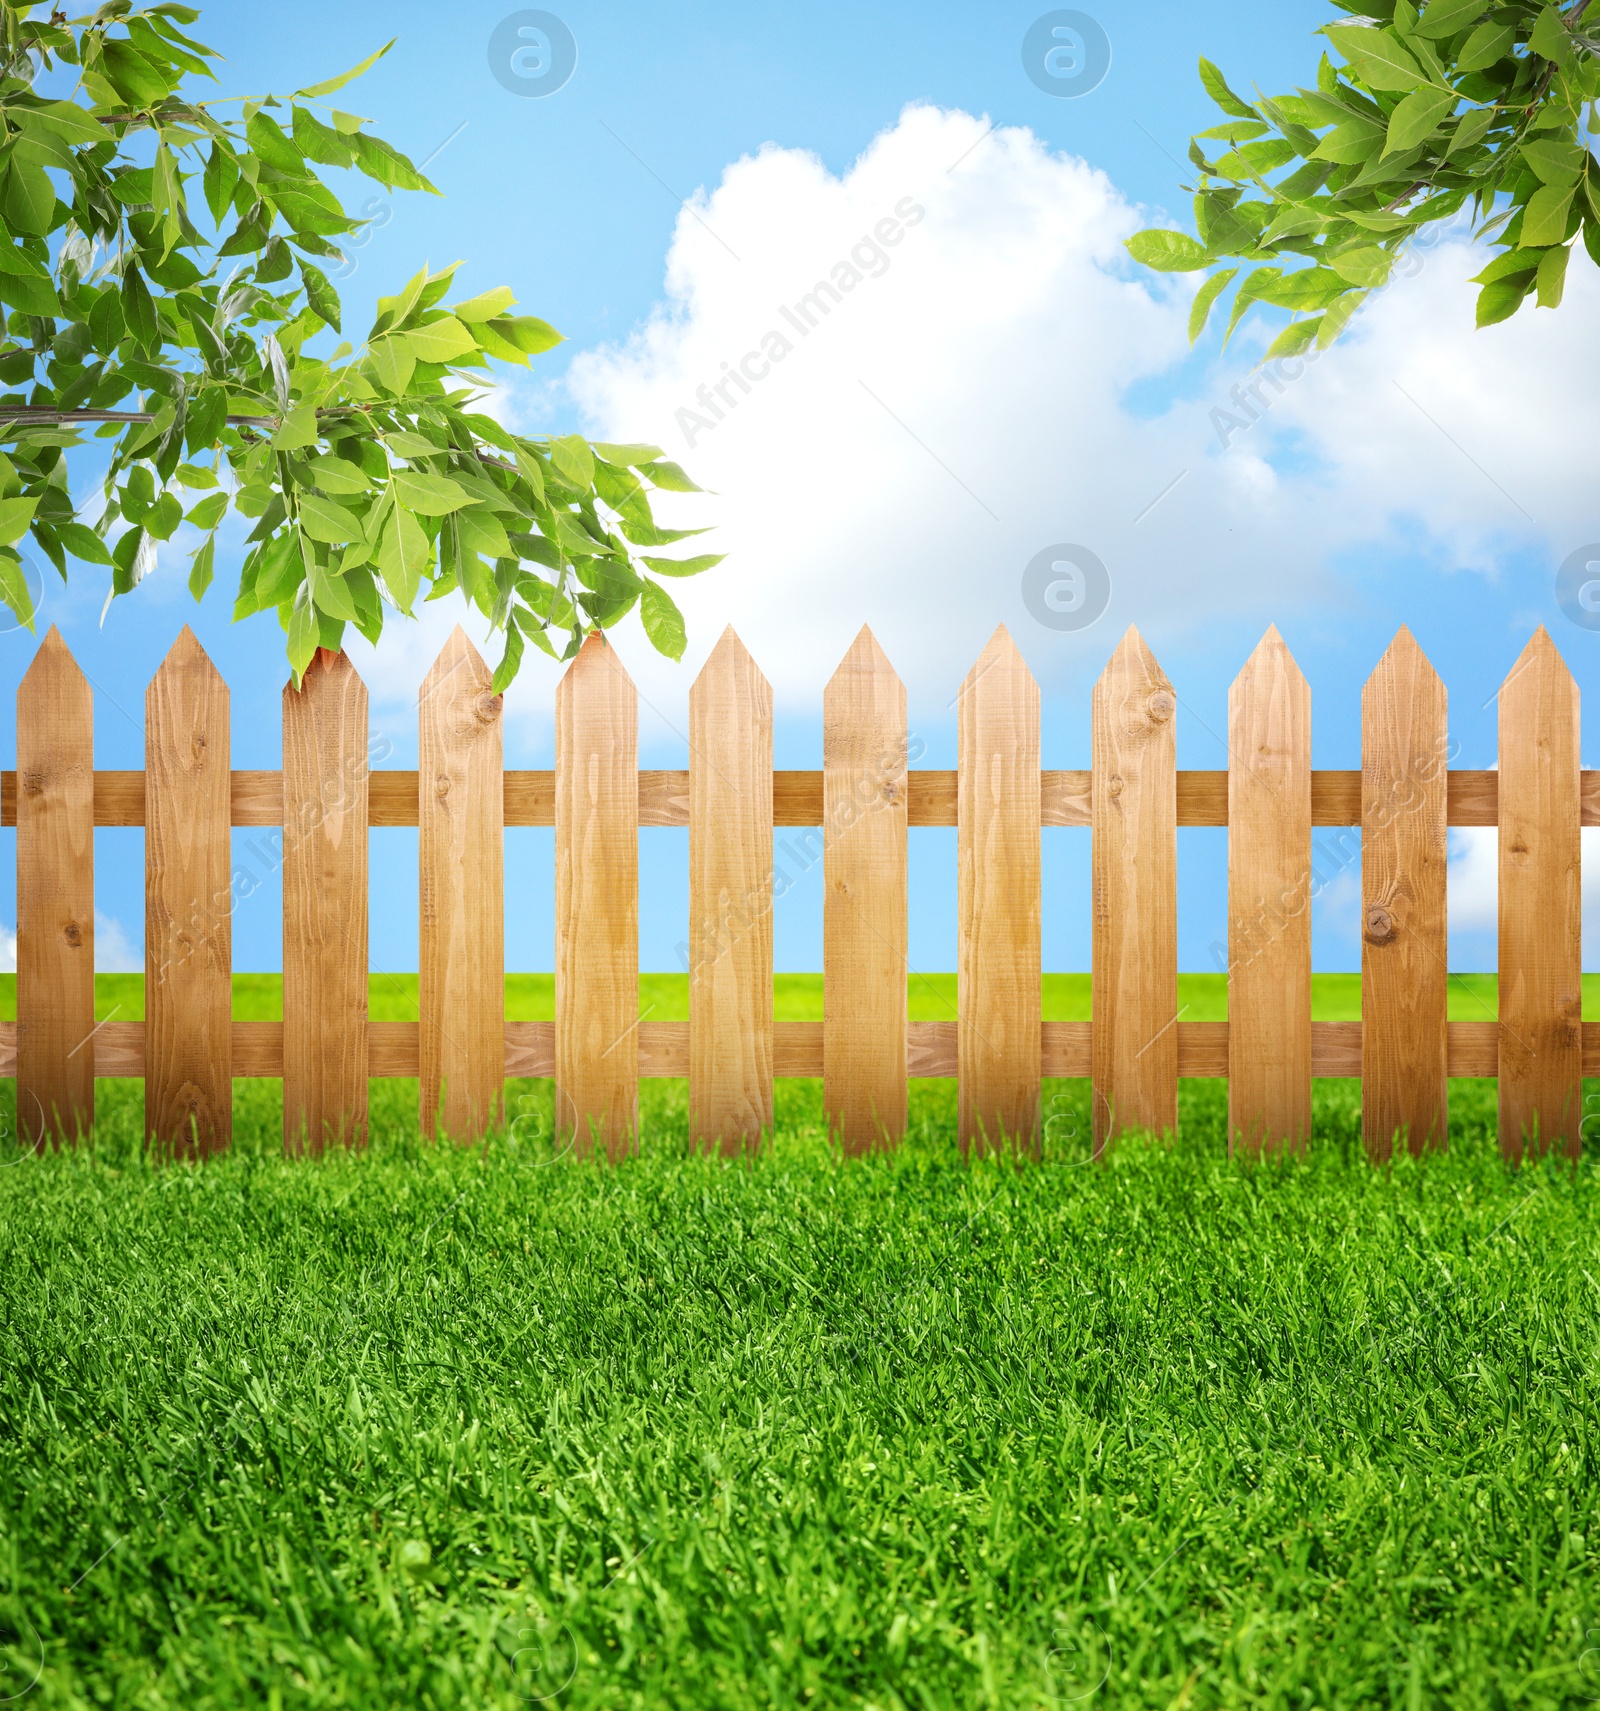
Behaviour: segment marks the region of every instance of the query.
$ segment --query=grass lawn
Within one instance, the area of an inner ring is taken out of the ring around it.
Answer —
[[[1318,1140],[1306,1161],[1246,1169],[1225,1159],[1225,1085],[1186,1081],[1177,1144],[1124,1143],[1105,1167],[1088,1166],[1085,1084],[1052,1083],[1042,1166],[958,1162],[952,1083],[914,1084],[911,1134],[898,1156],[841,1164],[827,1149],[816,1082],[780,1082],[778,1129],[767,1157],[734,1167],[688,1155],[683,1083],[645,1083],[642,1156],[613,1170],[553,1157],[540,1119],[478,1149],[430,1148],[414,1135],[414,1083],[375,1083],[368,1153],[285,1163],[274,1082],[238,1082],[235,1149],[204,1167],[154,1168],[141,1156],[137,1083],[102,1082],[96,1144],[0,1168],[0,1691],[23,1707],[454,1706],[1570,1706],[1600,1699],[1600,1225],[1594,1165],[1506,1172],[1493,1146],[1494,1084],[1455,1082],[1449,1153],[1374,1173],[1361,1155],[1355,1083],[1317,1084]],[[513,976],[510,1014],[548,1015],[548,982]],[[240,976],[239,1014],[273,1015],[274,985]],[[681,982],[645,977],[655,1017],[682,1015]],[[1079,1015],[1086,983],[1058,976],[1046,1014]],[[137,976],[101,997],[137,1016]],[[805,1016],[809,987],[780,991],[780,1014]],[[526,1084],[519,1109],[548,1111],[548,1086]]]

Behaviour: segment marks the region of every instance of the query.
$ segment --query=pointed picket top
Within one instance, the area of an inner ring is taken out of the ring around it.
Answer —
[[[1552,681],[1571,680],[1570,669],[1542,623],[1535,630],[1503,682],[1499,693],[1502,697],[1520,675],[1536,666],[1543,667],[1546,671],[1557,674]]]
[[[1255,674],[1267,667],[1284,670],[1302,682],[1304,677],[1288,646],[1275,626],[1270,624],[1239,673],[1236,683],[1244,679],[1247,674]]]
[[[868,676],[899,684],[898,676],[869,627],[864,625],[853,642],[824,690],[824,700],[853,679]]]
[[[1441,680],[1407,626],[1402,624],[1363,687],[1363,695],[1372,692],[1381,675],[1387,673],[1413,677],[1420,681],[1443,685]]]
[[[964,700],[990,673],[999,672],[998,682],[1008,680],[1034,682],[1033,675],[1005,625],[1001,622],[996,629],[961,685],[958,698]]]
[[[318,647],[314,653],[302,677],[300,690],[296,690],[293,679],[286,680],[284,688],[285,698],[307,691],[315,681],[330,682],[334,680],[351,681],[365,690],[364,683],[345,650],[332,650]]]
[[[193,671],[208,675],[219,683],[223,681],[220,674],[189,625],[184,624],[158,670],[157,677],[169,672],[186,672]]]
[[[419,699],[436,696],[456,673],[466,671],[468,682],[475,685],[481,683],[486,686],[491,675],[481,655],[462,627],[458,624],[452,631],[424,679],[419,692]]]
[[[19,683],[19,706],[25,693],[30,697],[57,690],[64,679],[87,686],[87,681],[57,627],[53,624],[39,645],[33,658]]]
[[[691,697],[701,690],[702,684],[709,685],[731,679],[736,679],[747,673],[753,674],[753,680],[766,686],[767,680],[732,626],[728,625],[707,657],[691,688]]]
[[[1163,725],[1172,719],[1176,709],[1176,697],[1170,682],[1136,626],[1130,626],[1109,659],[1092,692],[1092,704],[1109,717],[1115,708],[1118,728],[1130,737]]]

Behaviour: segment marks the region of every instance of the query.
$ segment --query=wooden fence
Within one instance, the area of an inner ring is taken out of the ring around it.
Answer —
[[[94,770],[91,691],[56,630],[44,640],[18,692],[17,771],[0,779],[0,818],[18,828],[18,1023],[0,1028],[0,1074],[15,1074],[25,1132],[75,1134],[93,1122],[95,1076],[144,1076],[147,1132],[177,1154],[227,1146],[234,1076],[281,1077],[288,1148],[365,1138],[368,1076],[418,1077],[423,1126],[468,1140],[499,1119],[506,1076],[555,1077],[558,1130],[617,1155],[636,1144],[639,1076],[687,1076],[696,1141],[731,1152],[758,1142],[772,1122],[774,1076],[821,1076],[830,1124],[848,1151],[894,1142],[906,1123],[907,1077],[958,1077],[961,1145],[1039,1145],[1041,1077],[1091,1077],[1095,1151],[1126,1127],[1174,1129],[1179,1076],[1227,1076],[1233,1145],[1251,1150],[1309,1141],[1313,1076],[1361,1076],[1368,1151],[1443,1144],[1449,1076],[1498,1076],[1501,1148],[1579,1148],[1583,1072],[1600,1073],[1600,1026],[1581,1023],[1580,825],[1600,824],[1600,773],[1579,771],[1579,692],[1545,631],[1535,634],[1499,693],[1499,771],[1448,771],[1445,688],[1403,629],[1364,687],[1362,771],[1312,771],[1309,687],[1272,629],[1231,686],[1228,772],[1177,771],[1175,692],[1136,630],[1127,632],[1094,689],[1090,771],[1041,769],[1038,688],[1005,630],[997,631],[960,690],[958,770],[908,771],[905,690],[865,629],[824,691],[823,770],[773,772],[771,688],[730,629],[691,688],[688,771],[638,771],[636,692],[612,649],[591,636],[559,683],[554,772],[503,770],[501,709],[482,658],[458,629],[421,687],[419,771],[368,771],[367,692],[344,655],[319,654],[299,691],[284,688],[282,772],[230,771],[229,692],[187,628],[147,690],[145,771]],[[1229,1022],[1182,1022],[1176,1000],[1176,827],[1229,826]],[[1448,826],[1499,826],[1499,1021],[1447,1022],[1446,847]],[[93,827],[146,828],[146,1021],[94,1023]],[[232,1021],[230,826],[283,827],[283,1024]],[[688,1024],[638,1020],[638,826],[690,828],[691,970]],[[420,1022],[367,1020],[368,826],[420,828]],[[555,1023],[503,1019],[504,825],[555,826]],[[959,835],[958,1020],[907,1021],[907,826],[956,825]],[[1311,1021],[1312,827],[1360,826],[1364,921],[1361,1023]],[[773,826],[820,827],[825,886],[824,1022],[773,1021]],[[1092,1022],[1041,1021],[1041,826],[1092,828]]]

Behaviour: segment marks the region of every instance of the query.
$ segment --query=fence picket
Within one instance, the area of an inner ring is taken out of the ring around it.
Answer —
[[[907,1106],[907,738],[905,689],[868,628],[863,628],[824,691],[824,1103],[831,1131],[849,1154],[898,1143],[905,1129]]]
[[[16,1102],[21,1138],[38,1147],[49,1137],[72,1141],[94,1122],[94,792],[92,691],[55,626],[51,627],[19,685],[17,697],[17,773]]]
[[[146,691],[145,1127],[155,1145],[175,1156],[202,1156],[224,1149],[231,1141],[232,1094],[230,697],[226,684],[186,625]]]
[[[730,626],[710,655],[690,691],[690,1067],[690,1133],[696,1144],[731,1153],[760,1144],[773,1121],[773,940],[771,912],[773,875],[772,782],[773,704],[770,686]]]
[[[958,698],[958,984],[959,1142],[962,1148],[997,1149],[1007,1144],[1029,1154],[1038,1150],[1041,1088],[1041,829],[1040,706],[1038,686],[1005,628],[999,627],[969,674]]]
[[[419,1050],[421,1124],[429,1136],[440,1130],[465,1145],[498,1123],[504,1076],[503,734],[501,698],[493,693],[490,671],[462,629],[456,627],[424,681],[419,696],[419,875],[420,901]]]
[[[1229,1147],[1252,1153],[1306,1145],[1311,1135],[1311,710],[1309,686],[1275,627],[1270,627],[1229,690],[1228,883],[1229,950],[1228,993]]]
[[[556,688],[556,907],[555,911],[556,1127],[584,1155],[598,1145],[614,1160],[636,1147],[638,1121],[638,850],[637,691],[605,637],[594,633],[584,643]]]
[[[345,654],[317,650],[298,690],[287,682],[283,692],[283,1087],[285,1149],[320,1153],[328,1141],[361,1146],[366,1140],[368,1084],[368,698],[365,686]]]
[[[1365,1148],[1375,1164],[1390,1158],[1396,1135],[1404,1135],[1411,1152],[1444,1145],[1447,1131],[1447,792],[1448,712],[1445,688],[1407,629],[1402,627],[1363,688],[1362,700],[1362,1123]]]
[[[1582,1113],[1582,912],[1578,687],[1542,625],[1530,640],[1502,688],[1499,699],[1499,1138],[1504,1157],[1519,1161],[1526,1146],[1578,1156]]]
[[[1093,904],[1092,951],[1092,1136],[1096,1156],[1125,1128],[1171,1133],[1177,1122],[1176,777],[1174,690],[1136,629],[1130,627],[1095,686],[1092,699],[1091,855]]]

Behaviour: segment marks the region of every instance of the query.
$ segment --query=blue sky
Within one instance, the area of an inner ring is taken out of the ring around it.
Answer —
[[[651,660],[633,633],[618,640],[642,688],[642,764],[684,765],[687,683],[724,623],[734,621],[778,689],[778,765],[820,765],[820,689],[860,623],[870,622],[904,678],[925,765],[954,765],[953,694],[996,622],[1006,621],[1044,689],[1045,765],[1088,765],[1088,689],[1127,624],[1145,632],[1178,689],[1180,766],[1223,767],[1227,686],[1268,622],[1278,623],[1313,687],[1314,765],[1358,766],[1360,686],[1400,622],[1410,626],[1449,687],[1457,766],[1494,764],[1495,691],[1536,623],[1546,623],[1583,688],[1594,684],[1599,635],[1568,622],[1554,599],[1556,565],[1600,533],[1592,476],[1600,290],[1587,258],[1575,259],[1566,309],[1472,334],[1469,248],[1453,234],[1360,318],[1343,344],[1303,377],[1263,391],[1246,426],[1237,397],[1271,328],[1246,326],[1228,352],[1211,335],[1190,355],[1181,336],[1189,285],[1141,276],[1119,252],[1127,230],[1185,215],[1181,165],[1189,133],[1215,119],[1194,72],[1204,52],[1241,88],[1285,89],[1312,77],[1321,4],[1095,5],[1112,63],[1099,87],[1074,99],[1046,94],[1025,76],[1021,45],[1041,6],[557,6],[579,50],[572,79],[543,99],[513,95],[492,76],[488,44],[511,6],[342,3],[209,6],[195,32],[225,53],[224,92],[284,91],[350,65],[394,34],[394,52],[340,98],[427,168],[444,197],[374,198],[375,224],[341,285],[350,329],[421,263],[461,259],[464,292],[505,282],[570,340],[497,403],[517,425],[657,440],[718,491],[684,513],[720,526],[730,560],[690,590],[691,654],[679,668]],[[232,688],[234,765],[276,767],[283,651],[274,619],[228,624],[234,552],[198,611],[184,590],[180,552],[99,626],[103,575],[80,566],[69,591],[50,578],[44,604],[97,688],[97,764],[141,766],[143,688],[182,623],[191,621]],[[925,214],[819,335],[712,433],[683,428],[680,410],[905,197]],[[1025,564],[1052,543],[1085,545],[1108,566],[1114,593],[1104,618],[1081,634],[1045,629],[1020,594]],[[451,616],[437,609],[374,657],[358,654],[390,765],[415,764],[414,689]],[[1180,963],[1208,969],[1225,934],[1225,834],[1180,833]],[[551,967],[551,834],[522,830],[508,835],[508,963]],[[912,832],[912,965],[954,967],[955,832]],[[373,966],[416,967],[415,834],[373,833]],[[641,967],[671,968],[686,928],[686,833],[644,833]],[[1087,833],[1046,834],[1046,966],[1088,967]],[[141,834],[106,831],[97,840],[102,961],[139,965]],[[1453,966],[1493,967],[1492,835],[1458,847]],[[239,833],[236,856],[265,882],[235,918],[236,967],[279,967],[278,893],[261,838]],[[1335,857],[1313,923],[1318,967],[1358,967],[1358,867]],[[551,674],[530,668],[507,704],[507,764],[549,766]],[[778,966],[820,967],[820,875],[813,870],[777,907]],[[0,693],[8,709],[34,644],[0,635]],[[0,833],[0,925],[14,922],[14,833]]]

